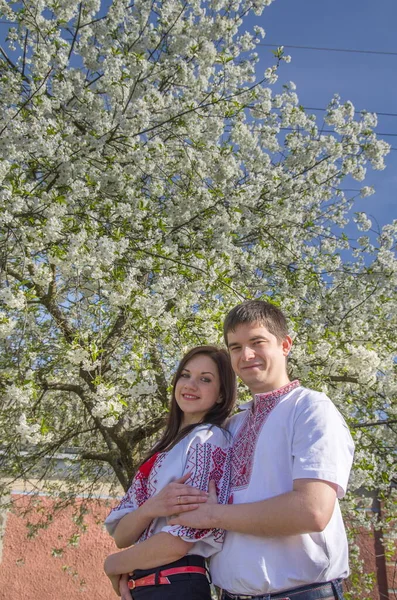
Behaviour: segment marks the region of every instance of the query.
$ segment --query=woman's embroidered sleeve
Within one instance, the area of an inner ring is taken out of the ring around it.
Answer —
[[[230,496],[231,458],[231,447],[229,443],[223,443],[219,445],[209,442],[203,442],[199,439],[195,439],[188,449],[184,473],[193,472],[186,484],[208,491],[210,480],[215,481],[219,504],[228,504]],[[189,542],[197,542],[202,541],[210,545],[212,549],[208,548],[204,555],[208,556],[221,549],[225,532],[221,529],[197,529],[189,527],[176,525],[172,526],[165,526],[162,530]]]
[[[159,454],[155,454],[154,456],[142,465],[136,474],[129,489],[118,505],[109,514],[105,521],[105,525],[110,535],[113,535],[118,522],[127,514],[135,510],[145,502],[154,492],[148,488],[150,487],[148,482],[150,473]]]

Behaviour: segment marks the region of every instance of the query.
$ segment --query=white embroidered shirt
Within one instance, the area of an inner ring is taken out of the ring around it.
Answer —
[[[169,451],[158,453],[141,466],[135,476],[129,489],[118,506],[113,509],[105,521],[105,526],[112,536],[117,524],[123,516],[139,507],[149,498],[155,495],[169,483],[191,471],[191,476],[186,483],[208,492],[209,480],[215,480],[219,503],[227,504],[229,502],[231,465],[231,434],[215,426],[203,424],[196,427],[184,438]],[[221,549],[224,537],[224,531],[219,529],[201,530],[177,525],[171,526],[167,524],[165,517],[160,517],[153,520],[139,538],[138,543],[159,532],[167,532],[193,544],[188,553],[208,557]]]
[[[307,478],[319,479],[337,484],[339,499],[345,494],[351,466],[354,446],[347,426],[337,409],[326,395],[300,386],[299,381],[294,381],[279,389],[255,396],[255,400],[241,407],[243,411],[232,417],[228,426],[234,438],[232,466],[232,482],[233,504],[241,504],[260,501],[292,491],[294,479]],[[278,592],[305,585],[345,577],[349,574],[347,541],[339,504],[336,500],[334,511],[330,521],[323,532],[287,536],[261,537],[227,531],[222,551],[213,557],[210,567],[213,583],[235,595],[261,595]]]

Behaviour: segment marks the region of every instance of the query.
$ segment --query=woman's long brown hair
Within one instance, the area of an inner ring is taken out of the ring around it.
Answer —
[[[170,449],[188,434],[198,423],[181,428],[183,413],[176,401],[175,392],[176,384],[180,377],[187,363],[194,357],[198,355],[205,355],[212,359],[217,366],[220,382],[220,395],[221,401],[215,404],[205,415],[200,423],[216,425],[222,427],[227,418],[229,417],[234,406],[236,398],[236,378],[231,365],[230,358],[226,350],[210,345],[196,347],[190,350],[182,359],[173,378],[172,385],[173,385],[169,415],[164,433],[160,439],[146,456],[143,462],[145,462],[158,452],[162,452]]]

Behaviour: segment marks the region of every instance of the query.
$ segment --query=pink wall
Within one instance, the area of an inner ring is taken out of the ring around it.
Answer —
[[[41,530],[37,536],[31,540],[27,538],[27,519],[18,515],[16,511],[6,513],[2,550],[0,546],[0,600],[118,600],[103,572],[103,562],[107,554],[116,550],[114,543],[103,527],[103,522],[110,509],[109,501],[101,500],[90,502],[90,513],[86,515],[87,531],[81,537],[78,547],[67,547],[67,540],[76,530],[72,517],[72,509],[68,508],[63,513],[55,515],[53,524],[47,529]],[[397,591],[397,554],[388,560],[376,546],[376,535],[372,532],[363,531],[359,537],[359,543],[365,563],[365,572],[375,572],[379,578],[372,593],[372,600],[394,598]],[[40,496],[35,513],[28,515],[31,521],[38,518],[40,510],[51,511],[54,502],[48,496]],[[14,493],[12,498],[19,510],[27,506],[30,500],[29,496]],[[384,538],[390,537],[395,540],[397,527],[393,522],[388,532],[381,532]],[[59,557],[52,556],[52,549],[65,546],[64,554]],[[346,590],[350,588],[349,581],[346,581]]]
[[[38,536],[30,540],[27,537],[26,519],[8,511],[6,517],[5,530],[0,567],[0,600],[113,600],[117,599],[103,571],[103,562],[106,555],[116,549],[112,540],[102,526],[103,520],[109,511],[109,507],[94,502],[92,506],[92,512],[85,517],[89,528],[81,537],[78,547],[67,547],[61,557],[51,556],[52,548],[66,546],[68,538],[76,531],[71,518],[72,510],[68,509],[62,514],[57,515],[50,527],[39,532]],[[40,499],[43,509],[51,510],[52,500],[42,495]],[[26,506],[30,497],[13,495],[19,506]]]

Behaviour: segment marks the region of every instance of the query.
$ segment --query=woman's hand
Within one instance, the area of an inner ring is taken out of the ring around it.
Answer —
[[[191,473],[186,473],[185,475],[167,485],[157,494],[146,501],[144,505],[146,511],[153,519],[157,517],[168,517],[172,515],[194,510],[198,508],[201,503],[205,503],[208,498],[208,493],[194,487],[184,484],[190,477]]]
[[[119,582],[119,592],[121,596],[121,600],[131,600],[131,595],[130,590],[128,586],[128,574],[124,574],[120,577]]]
[[[120,586],[121,582],[121,578],[125,575],[115,574],[112,567],[115,560],[117,556],[116,554],[112,554],[107,557],[104,564],[104,569],[105,573],[109,578],[113,588],[117,595],[120,596],[121,594]],[[127,599],[130,600],[130,599],[127,595]],[[128,580],[128,574],[127,577]]]
[[[117,595],[120,596],[120,583],[121,579],[120,575],[107,575],[109,578],[111,582],[113,588]]]

